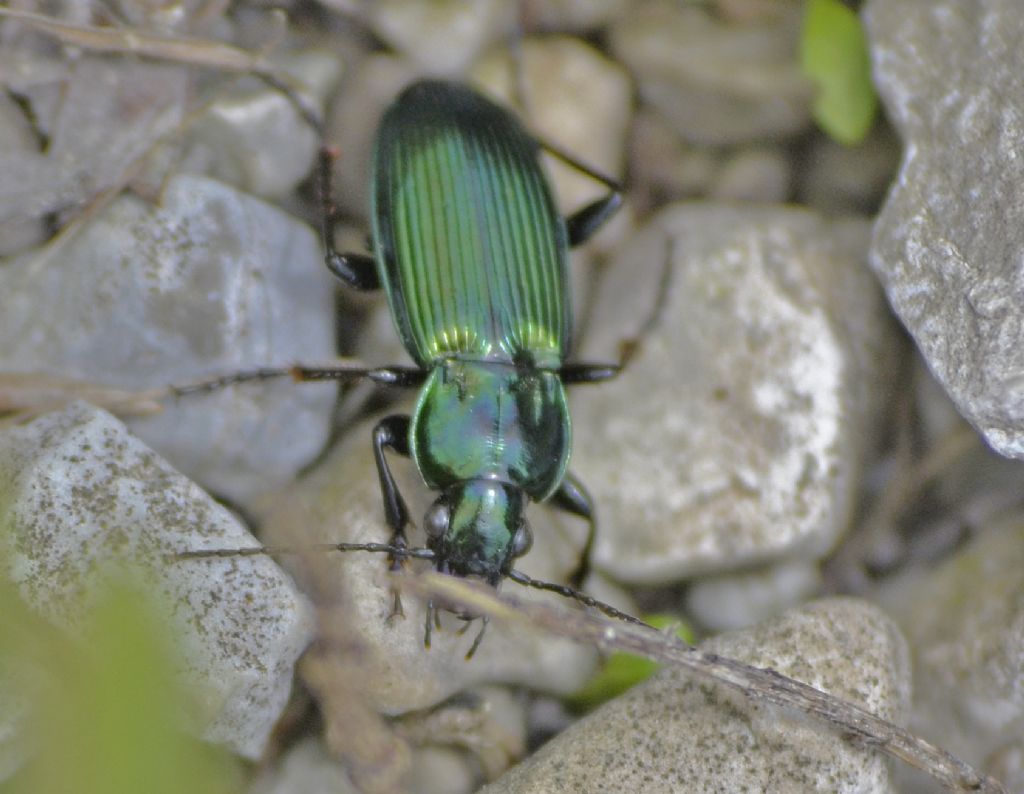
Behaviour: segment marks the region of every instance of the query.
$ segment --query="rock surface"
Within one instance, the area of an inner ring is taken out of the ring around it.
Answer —
[[[312,172],[321,142],[316,132],[281,91],[253,79],[212,101],[193,125],[189,126],[184,143],[183,170],[201,173],[232,185],[248,193],[269,198],[284,198]],[[325,97],[340,75],[341,65],[334,53],[321,50],[308,50],[292,55],[276,68],[287,75],[309,109],[322,117]]]
[[[800,7],[794,4],[780,9],[773,19],[751,24],[726,23],[716,18],[711,10],[687,4],[663,1],[642,3],[614,23],[610,35],[611,49],[635,76],[642,99],[669,118],[681,136],[689,142],[716,145],[739,143],[796,134],[810,124],[811,85],[800,72],[795,57],[800,22]]]
[[[671,265],[663,310],[626,372],[612,382],[578,387],[572,394],[574,449],[570,466],[595,496],[600,524],[595,549],[595,563],[620,581],[658,583],[780,560],[816,560],[828,552],[846,527],[865,454],[871,446],[879,410],[885,396],[892,331],[880,293],[866,265],[867,225],[859,221],[828,221],[808,211],[779,208],[742,209],[712,205],[676,206],[662,213],[625,245],[601,286],[581,359],[589,361],[612,361],[618,345],[650,315],[667,256]]]
[[[314,232],[281,211],[215,181],[196,176],[178,176],[170,180],[157,207],[129,195],[121,196],[69,241],[61,239],[0,269],[0,370],[41,373],[131,389],[151,389],[268,364],[283,365],[302,359],[325,360],[334,356],[332,280],[324,268]],[[331,384],[261,383],[169,402],[162,414],[133,421],[133,431],[185,473],[208,488],[242,503],[285,481],[313,457],[325,441],[335,392]]]
[[[987,0],[966,4],[952,0],[876,0],[868,3],[865,14],[877,84],[889,115],[904,141],[904,155],[898,178],[875,225],[871,261],[883,280],[890,300],[931,367],[963,414],[998,452],[1024,459],[1024,241],[1024,204],[1020,200],[1020,187],[1024,180],[1024,118],[1012,98],[1024,95],[1024,17],[1016,0]]]
[[[825,726],[766,706],[754,706],[730,689],[688,678],[677,670],[667,669],[592,713],[555,738],[484,791],[493,794],[546,791],[599,793],[632,791],[659,792],[783,791],[816,792],[890,792],[886,759],[868,750],[856,749]],[[853,599],[833,599],[810,604],[751,630],[719,636],[703,644],[701,649],[776,670],[850,701],[898,724],[904,717],[910,694],[909,662],[905,642],[894,624],[879,609]]]
[[[294,663],[313,635],[310,608],[289,579],[269,558],[168,561],[169,556],[188,549],[253,546],[252,535],[226,510],[132,435],[112,416],[81,402],[0,433],[0,556],[9,577],[29,608],[74,637],[84,615],[102,592],[105,574],[137,575],[166,611],[169,630],[176,632],[184,668],[179,672],[188,691],[196,694],[202,709],[192,716],[194,730],[208,740],[223,743],[250,759],[259,757],[290,693]]]
[[[988,767],[987,759],[1024,735],[1024,516],[1016,513],[993,526],[951,558],[931,570],[909,571],[886,585],[876,597],[902,628],[911,647],[914,666],[914,701],[910,728],[923,737],[957,752],[966,762]]]

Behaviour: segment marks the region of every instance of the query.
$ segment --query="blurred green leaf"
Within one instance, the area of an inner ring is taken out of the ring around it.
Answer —
[[[840,0],[807,0],[801,39],[801,69],[815,83],[817,94],[813,107],[814,119],[829,135],[840,143],[851,145],[861,142],[870,130],[877,112],[878,101],[871,78],[871,69],[866,36],[857,14]]]
[[[0,648],[13,670],[34,670],[30,740],[37,753],[20,773],[0,790],[12,794],[181,794],[223,794],[240,791],[237,767],[227,754],[186,735],[183,730],[187,699],[174,675],[173,641],[166,636],[167,624],[157,609],[136,591],[123,586],[111,586],[90,616],[88,625],[83,628],[84,642],[69,638],[22,608],[17,621],[0,621],[0,628],[13,631],[5,639],[17,638],[17,644],[0,641]],[[3,595],[17,597],[9,587]]]
[[[575,711],[588,711],[626,691],[633,686],[649,677],[659,669],[660,665],[646,658],[624,653],[613,653],[587,682],[583,687],[565,701]],[[694,639],[692,630],[673,615],[656,614],[643,617],[644,621],[660,629],[676,626],[676,635],[685,642],[692,643]]]

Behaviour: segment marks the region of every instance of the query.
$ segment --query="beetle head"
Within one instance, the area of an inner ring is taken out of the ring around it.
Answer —
[[[514,559],[525,554],[532,543],[532,535],[524,514],[527,499],[522,490],[515,486],[493,480],[476,479],[459,483],[445,490],[427,512],[424,524],[428,537],[428,545],[435,553],[438,571],[459,576],[478,576],[494,587],[506,575]]]

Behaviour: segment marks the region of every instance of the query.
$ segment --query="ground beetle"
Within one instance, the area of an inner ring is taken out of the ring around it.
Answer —
[[[495,587],[505,578],[570,596],[621,618],[625,615],[577,591],[587,573],[595,526],[591,498],[567,470],[572,433],[564,385],[600,381],[614,376],[625,365],[627,347],[616,364],[567,363],[572,321],[567,270],[568,248],[587,240],[621,205],[620,185],[529,134],[511,113],[464,85],[425,79],[406,88],[385,112],[376,137],[372,174],[372,255],[336,253],[333,231],[337,213],[330,198],[331,153],[325,148],[320,160],[320,190],[324,203],[323,234],[328,269],[356,289],[384,288],[398,333],[417,366],[368,369],[290,368],[289,373],[300,380],[367,378],[388,386],[422,387],[413,415],[388,415],[373,428],[373,446],[391,540],[386,544],[332,544],[334,549],[388,552],[394,569],[407,557],[431,559],[439,572],[480,579]],[[568,586],[536,581],[511,567],[514,559],[526,553],[533,541],[525,513],[528,501],[546,501],[586,520],[590,527],[581,560]],[[564,220],[559,214],[539,160],[542,148],[606,186],[607,194]],[[440,494],[425,515],[426,549],[407,548],[408,510],[388,466],[386,449],[412,458],[427,486]],[[436,609],[428,604],[426,643]]]

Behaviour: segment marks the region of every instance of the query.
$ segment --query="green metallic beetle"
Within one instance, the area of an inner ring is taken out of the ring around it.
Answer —
[[[334,252],[332,211],[325,213],[324,233],[328,267],[347,284],[362,289],[384,287],[396,327],[417,368],[387,367],[362,373],[380,383],[422,387],[413,416],[391,415],[375,426],[373,441],[392,547],[405,550],[408,512],[384,456],[386,448],[413,459],[426,485],[440,494],[423,521],[432,558],[440,572],[481,578],[493,586],[513,574],[512,561],[530,549],[531,535],[525,514],[528,501],[548,501],[588,520],[591,528],[581,562],[571,581],[578,588],[586,573],[594,531],[593,510],[585,491],[567,472],[572,436],[564,384],[602,380],[615,375],[621,365],[568,364],[572,321],[567,273],[567,248],[587,239],[621,204],[620,186],[549,146],[544,147],[608,187],[608,194],[565,220],[558,213],[539,161],[541,147],[509,112],[464,86],[430,79],[412,84],[389,106],[380,125],[374,151],[371,207],[373,256]]]
[[[325,544],[333,550],[388,553],[393,570],[406,558],[430,559],[441,573],[478,578],[497,588],[503,578],[568,596],[622,620],[639,621],[578,591],[588,571],[595,530],[594,511],[585,489],[567,472],[571,443],[571,426],[564,385],[595,382],[614,377],[625,365],[636,343],[624,344],[617,364],[568,363],[572,321],[567,272],[568,248],[587,240],[621,205],[621,187],[555,147],[532,138],[512,114],[464,85],[425,79],[406,88],[383,115],[374,150],[371,206],[373,255],[336,252],[333,232],[338,213],[329,196],[333,155],[325,146],[320,157],[320,194],[324,203],[323,234],[328,269],[357,290],[384,288],[398,333],[417,366],[343,369],[298,366],[236,374],[176,391],[181,393],[287,374],[299,380],[352,380],[366,377],[383,385],[422,388],[413,416],[389,415],[374,427],[373,443],[390,542]],[[532,537],[525,513],[528,501],[545,501],[587,520],[590,532],[569,586],[532,579],[511,565],[531,547]],[[609,193],[565,219],[559,215],[539,161],[542,148],[605,186]],[[427,487],[440,493],[424,518],[427,548],[408,548],[409,512],[387,463],[386,449],[413,459]],[[263,548],[185,552],[184,557],[231,556],[289,551]],[[428,602],[425,644],[438,611]],[[473,655],[483,635],[481,630],[466,657]],[[402,610],[396,593],[394,612]]]

